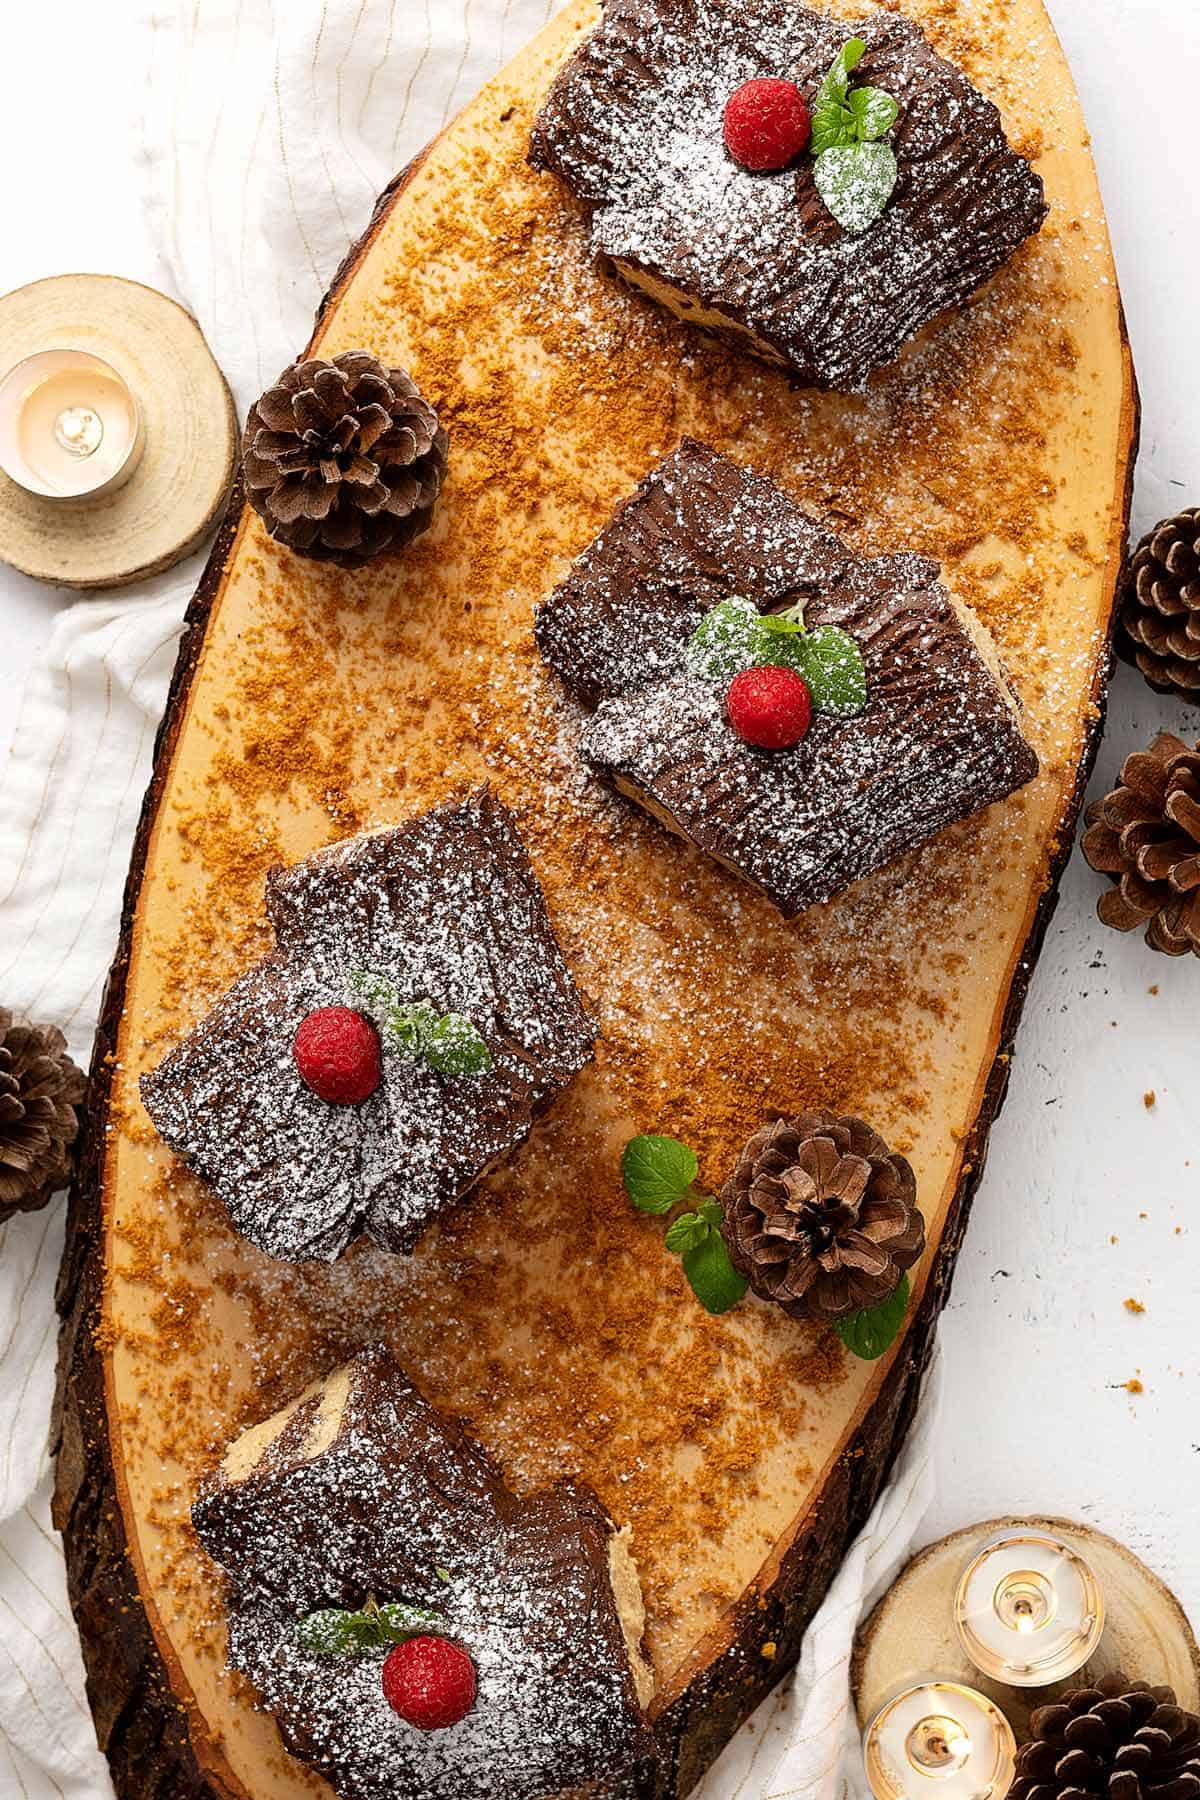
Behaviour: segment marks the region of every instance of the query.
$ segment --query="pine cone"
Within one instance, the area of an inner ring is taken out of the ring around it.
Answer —
[[[428,527],[447,466],[448,439],[435,414],[405,370],[386,368],[367,351],[357,350],[336,355],[332,362],[309,360],[292,364],[250,410],[242,442],[242,471],[248,498],[275,538],[304,555],[357,569],[375,557],[399,552]]]
[[[1016,1778],[1008,1800],[1196,1800],[1200,1793],[1200,1718],[1179,1708],[1172,1688],[1130,1681],[1118,1671],[1091,1687],[1069,1691],[1060,1702],[1037,1709],[1031,1719],[1032,1738],[1018,1751]]]
[[[721,1195],[724,1212],[723,1234],[733,1264],[761,1298],[778,1303],[790,1317],[830,1321],[882,1303],[896,1290],[902,1273],[916,1262],[924,1249],[925,1222],[916,1207],[916,1179],[906,1158],[890,1152],[882,1138],[861,1120],[817,1110],[764,1126],[750,1139]]]
[[[1125,575],[1116,647],[1125,660],[1134,662],[1152,688],[1200,704],[1200,512],[1199,508],[1162,521],[1139,543]]]
[[[1088,809],[1081,850],[1095,871],[1109,875],[1118,886],[1101,897],[1097,910],[1102,923],[1125,932],[1147,923],[1146,942],[1154,949],[1170,955],[1200,954],[1200,746],[1194,751],[1172,734],[1160,733],[1147,751],[1131,754],[1122,767],[1119,787]]]
[[[73,1159],[70,1149],[80,1128],[77,1110],[84,1098],[85,1077],[67,1055],[64,1036],[56,1028],[14,1023],[11,1011],[0,1007],[0,1224],[18,1211],[37,1211],[70,1177]]]

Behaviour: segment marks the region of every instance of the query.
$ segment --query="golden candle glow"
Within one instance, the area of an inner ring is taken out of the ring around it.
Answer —
[[[39,497],[53,499],[79,498],[116,490],[135,468],[142,446],[140,413],[135,398],[118,372],[102,359],[84,351],[64,348],[40,352],[21,361],[0,380],[0,467],[16,484]]]
[[[931,1680],[903,1690],[884,1703],[868,1726],[863,1739],[864,1768],[875,1800],[1003,1800],[1014,1778],[1016,1746],[1011,1728],[997,1707],[981,1693],[956,1683]]]
[[[1103,1631],[1105,1601],[1091,1567],[1073,1548],[1052,1536],[1031,1531],[1004,1534],[983,1545],[963,1571],[955,1598],[955,1623],[964,1652],[974,1666],[994,1680],[1018,1687],[1043,1687],[1077,1672],[1095,1651]]]

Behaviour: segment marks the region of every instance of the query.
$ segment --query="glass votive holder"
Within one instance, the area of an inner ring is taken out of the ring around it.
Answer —
[[[1075,1549],[1052,1536],[1032,1531],[1000,1534],[984,1543],[963,1570],[955,1597],[955,1625],[964,1653],[975,1668],[1000,1683],[1018,1687],[1044,1687],[1074,1674],[1095,1653],[1104,1630],[1104,1595],[1091,1567]]]
[[[87,351],[62,347],[38,352],[17,363],[0,380],[0,469],[27,492],[48,499],[82,498],[116,491],[132,473],[140,457],[143,436],[140,409],[126,382],[109,363]]]
[[[1015,1775],[1016,1743],[1012,1728],[997,1706],[984,1695],[959,1683],[930,1679],[902,1690],[883,1704],[867,1726],[863,1740],[864,1769],[874,1800],[1003,1800]]]

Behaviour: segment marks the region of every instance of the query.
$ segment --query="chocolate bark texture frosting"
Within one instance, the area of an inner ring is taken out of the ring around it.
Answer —
[[[391,829],[343,841],[267,879],[266,904],[277,947],[236,982],[207,1017],[140,1085],[147,1111],[163,1138],[216,1188],[239,1232],[272,1255],[291,1260],[332,1259],[361,1231],[393,1251],[410,1251],[426,1227],[526,1136],[535,1118],[591,1057],[595,1034],[554,936],[541,891],[510,813],[486,786],[467,797]],[[387,980],[400,1003],[432,1002],[436,1012],[464,1014],[486,1043],[492,1066],[482,1074],[446,1077],[413,1056],[385,1051],[378,1090],[357,1106],[337,1106],[319,1098],[301,1079],[291,1050],[296,1030],[310,1011],[355,1004],[352,979],[360,970]]]
[[[653,1748],[643,1712],[651,1681],[637,1644],[644,1624],[637,1575],[624,1543],[594,1494],[569,1482],[526,1500],[514,1498],[483,1451],[421,1399],[387,1351],[372,1348],[317,1384],[281,1413],[238,1438],[198,1495],[192,1517],[200,1542],[227,1575],[230,1664],[253,1682],[292,1754],[313,1765],[345,1800],[538,1800],[567,1791],[616,1793]],[[359,1609],[367,1600],[412,1602],[438,1615],[437,1631],[468,1651],[479,1685],[473,1710],[449,1729],[422,1733],[392,1712],[382,1689],[383,1648],[338,1656],[309,1649],[300,1628],[308,1614],[330,1608]]]
[[[650,474],[539,610],[535,631],[543,656],[576,696],[595,711],[582,727],[579,752],[591,766],[676,832],[759,887],[787,917],[793,916],[1018,788],[1038,773],[1037,757],[1022,735],[1017,706],[984,628],[940,585],[938,564],[910,554],[865,559],[811,519],[772,482],[687,439]],[[856,718],[817,716],[804,740],[791,751],[762,751],[743,742],[726,722],[721,688],[690,673],[685,652],[690,636],[710,606],[733,594],[745,595],[766,613],[804,603],[808,627],[834,624],[857,638],[867,673],[867,705]]]
[[[603,21],[560,73],[535,124],[529,157],[535,167],[555,173],[590,211],[593,246],[624,274],[693,321],[737,336],[765,356],[792,366],[806,384],[852,389],[894,358],[912,335],[944,309],[962,302],[993,275],[1048,215],[1041,178],[1009,145],[997,110],[958,69],[937,55],[916,24],[888,11],[854,23],[831,19],[786,0],[606,0]],[[889,139],[900,167],[896,190],[880,218],[861,236],[844,232],[816,193],[812,157],[772,175],[739,168],[724,148],[724,103],[748,79],[770,75],[795,81],[810,103],[833,59],[852,35],[868,44],[854,80],[877,85],[895,98],[901,111]]]

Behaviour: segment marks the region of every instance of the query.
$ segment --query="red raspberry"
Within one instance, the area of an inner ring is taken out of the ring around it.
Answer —
[[[742,740],[758,747],[774,750],[795,747],[806,734],[811,724],[812,708],[810,692],[804,680],[791,668],[779,666],[761,666],[744,670],[734,677],[727,694],[726,705],[729,722]]]
[[[799,89],[790,81],[773,78],[756,78],[746,82],[730,96],[724,111],[724,138],[726,146],[737,162],[755,172],[780,170],[796,158],[808,143],[811,135],[811,117],[808,105]]]
[[[301,1078],[316,1095],[331,1103],[346,1105],[361,1103],[377,1090],[382,1078],[381,1048],[375,1025],[361,1013],[340,1005],[318,1009],[304,1017],[296,1032],[292,1052]]]
[[[477,1691],[476,1671],[469,1655],[461,1646],[437,1636],[418,1636],[393,1647],[383,1664],[382,1679],[384,1694],[395,1713],[423,1732],[443,1729],[460,1722],[473,1707]]]

